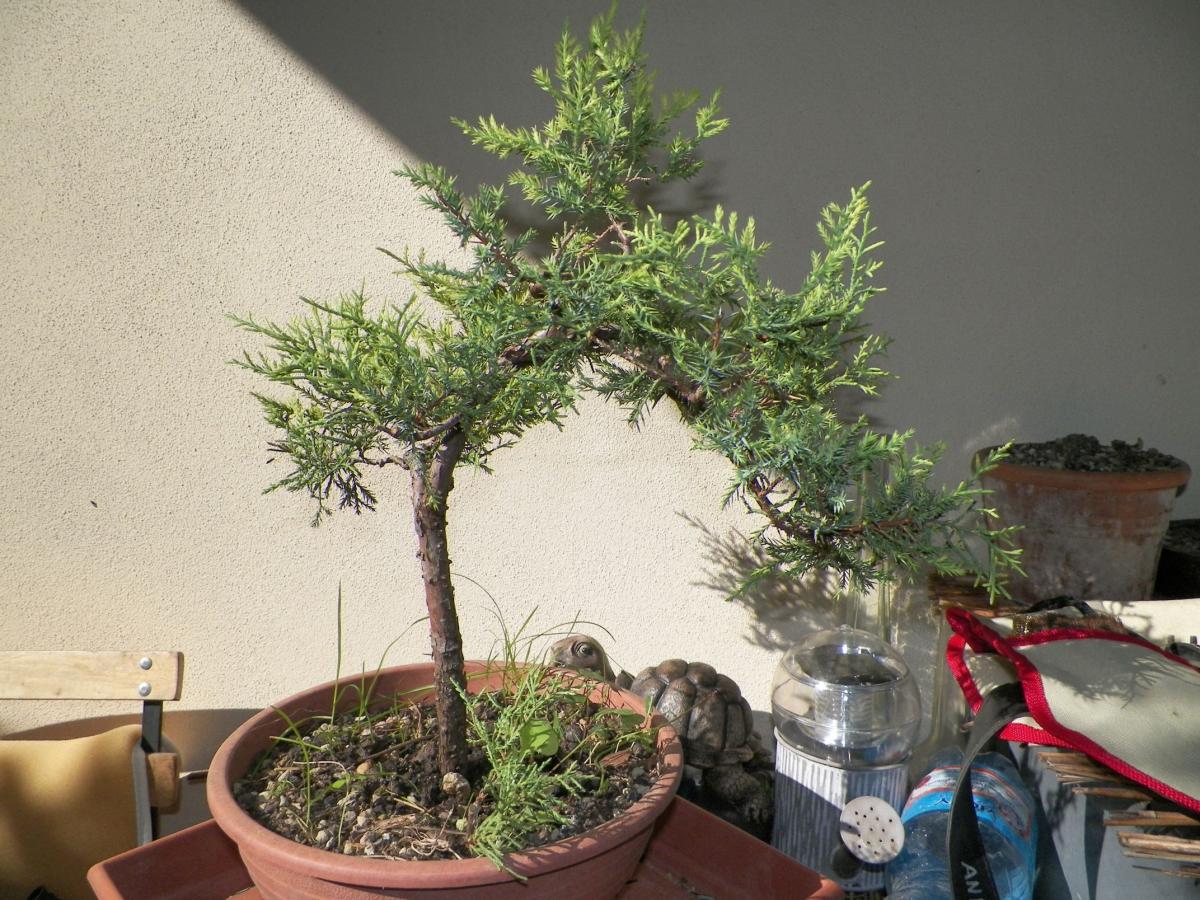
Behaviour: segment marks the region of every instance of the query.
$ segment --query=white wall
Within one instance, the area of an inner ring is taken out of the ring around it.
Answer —
[[[259,493],[285,462],[270,464],[249,376],[223,363],[248,345],[223,317],[232,312],[286,319],[300,295],[327,296],[361,285],[383,300],[405,296],[377,245],[453,253],[452,243],[391,170],[418,157],[446,163],[470,182],[499,175],[446,121],[486,112],[525,125],[546,112],[526,72],[548,59],[564,13],[582,24],[600,7],[576,2],[484,4],[51,3],[28,0],[0,7],[0,286],[7,365],[0,446],[3,471],[0,647],[173,647],[186,651],[185,708],[257,707],[333,674],[336,587],[344,586],[347,659],[373,665],[387,643],[424,612],[403,483],[384,488],[379,513],[310,529],[303,498]],[[1200,9],[1190,2],[953,4],[755,3],[651,3],[648,46],[664,87],[724,88],[732,131],[710,144],[708,174],[680,204],[724,204],[754,216],[775,247],[770,274],[786,286],[802,276],[819,207],[870,178],[889,289],[870,318],[897,339],[886,364],[902,378],[866,409],[883,424],[949,443],[943,477],[962,478],[971,451],[1002,438],[1044,439],[1069,430],[1136,438],[1200,463],[1193,286],[1200,283],[1194,212],[1200,205]],[[754,522],[718,508],[726,476],[723,460],[689,454],[689,436],[665,407],[639,433],[626,430],[619,411],[590,401],[562,434],[540,431],[496,459],[496,476],[463,475],[450,507],[455,569],[486,587],[512,624],[536,605],[543,628],[580,614],[611,629],[610,650],[628,668],[676,655],[707,659],[734,677],[761,711],[781,647],[830,616],[804,588],[779,588],[750,609],[721,599],[746,557],[734,531]],[[459,591],[469,653],[486,653],[494,626],[485,594],[465,581]],[[81,705],[0,706],[0,733],[85,713]],[[421,625],[399,641],[390,659],[412,661],[428,650]],[[1200,516],[1196,490],[1181,497],[1178,515]],[[928,648],[913,650],[923,669],[933,663]]]

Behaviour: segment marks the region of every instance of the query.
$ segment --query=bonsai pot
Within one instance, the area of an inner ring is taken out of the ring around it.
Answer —
[[[658,747],[663,759],[660,778],[645,795],[617,817],[583,834],[507,856],[506,863],[523,881],[483,858],[427,861],[386,860],[340,854],[296,843],[259,824],[237,805],[232,788],[283,729],[278,709],[293,720],[328,714],[335,681],[297,694],[252,717],[224,742],[213,759],[207,780],[207,796],[212,815],[224,833],[233,841],[261,896],[269,900],[299,900],[303,898],[334,900],[375,897],[435,898],[450,900],[458,898],[589,898],[607,900],[615,896],[633,873],[649,841],[654,824],[673,799],[682,774],[683,750],[673,729],[663,724],[658,733]],[[433,682],[433,664],[425,663],[381,670],[374,692],[382,704],[398,693],[420,698]],[[500,675],[477,663],[468,665],[471,693],[500,686]],[[624,691],[607,690],[603,694],[609,704],[644,711],[644,700]],[[351,707],[357,700],[354,691],[342,690],[339,706]],[[335,683],[345,687],[361,681],[357,674]],[[593,700],[603,699],[598,688]]]
[[[1174,499],[1191,476],[1187,466],[1150,471],[1124,472],[1073,471],[1003,462],[982,476],[982,485],[992,492],[987,503],[995,508],[1001,525],[1021,525],[1013,540],[1022,550],[1024,576],[1013,574],[1008,585],[1015,599],[1030,602],[1065,595],[1084,600],[1143,601],[1151,597],[1159,555]]]

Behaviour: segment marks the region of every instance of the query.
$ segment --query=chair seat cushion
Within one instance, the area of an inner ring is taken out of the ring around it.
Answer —
[[[0,897],[26,897],[35,887],[42,886],[65,900],[89,900],[94,897],[87,885],[86,873],[90,865],[136,846],[136,818],[133,795],[132,752],[140,737],[140,725],[127,725],[93,736],[69,740],[0,740]]]

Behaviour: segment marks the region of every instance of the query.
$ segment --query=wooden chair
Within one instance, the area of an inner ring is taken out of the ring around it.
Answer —
[[[178,651],[131,652],[113,651],[0,651],[0,700],[43,701],[61,699],[90,700],[129,700],[141,703],[141,733],[131,759],[137,840],[141,845],[157,837],[157,810],[176,807],[180,796],[179,755],[162,751],[162,703],[180,699],[184,656]]]

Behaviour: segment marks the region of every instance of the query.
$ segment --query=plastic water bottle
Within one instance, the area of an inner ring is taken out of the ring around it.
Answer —
[[[982,839],[997,892],[1005,900],[1030,900],[1032,893],[1035,867],[1036,823],[1034,802],[1011,761],[998,753],[977,755],[972,766],[973,798]],[[933,759],[931,769],[917,785],[906,802],[901,818],[906,833],[902,852],[887,866],[888,900],[953,900],[947,852],[947,837],[951,801],[963,758],[960,749],[940,750]]]

